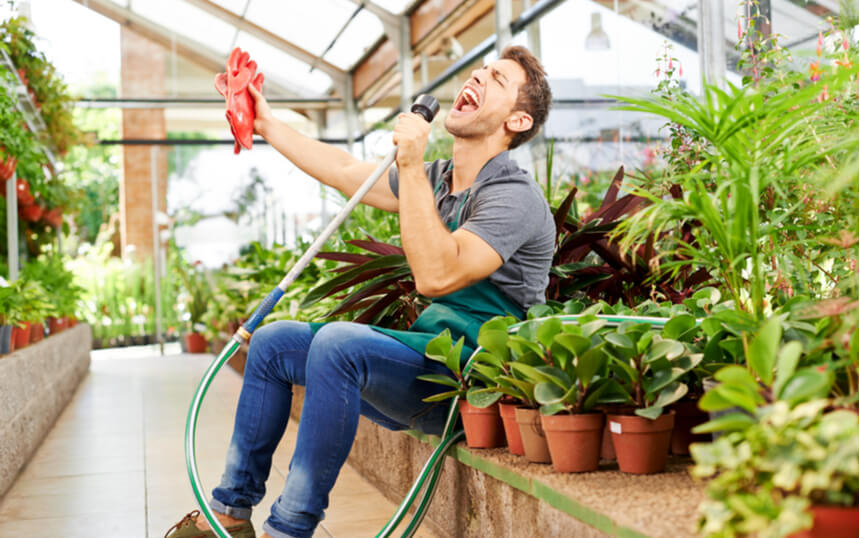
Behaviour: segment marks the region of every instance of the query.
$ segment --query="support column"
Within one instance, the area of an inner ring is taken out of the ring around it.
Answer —
[[[399,51],[399,66],[401,78],[401,111],[408,112],[412,103],[412,97],[414,93],[414,88],[412,62],[411,31],[410,18],[402,15],[399,19],[399,36],[398,41]]]
[[[512,37],[510,26],[512,19],[512,0],[497,0],[495,3],[495,23],[497,40],[495,45],[497,54],[500,54],[503,49],[511,43]]]
[[[698,0],[697,40],[700,68],[705,84],[716,85],[723,88],[725,81],[727,59],[723,29],[724,19],[724,4],[722,0]]]
[[[348,153],[353,154],[355,128],[356,110],[355,101],[353,97],[353,92],[352,75],[348,74],[345,78],[344,89],[345,115],[346,136]]]
[[[539,19],[528,26],[527,33],[528,43],[528,47],[532,54],[539,59],[541,59],[541,48]],[[532,0],[523,0],[523,11],[527,10],[532,7],[533,3]]]
[[[152,223],[154,218],[153,206],[166,207],[167,173],[167,151],[159,151],[154,167],[151,160],[151,148],[146,146],[123,146],[123,177],[120,187],[120,231],[122,252],[125,257],[133,245],[136,259],[143,260],[152,257],[154,241]],[[163,47],[122,26],[121,31],[121,85],[123,97],[164,97],[166,55]],[[167,138],[164,109],[122,109],[122,134],[124,138],[139,138],[160,139]],[[152,176],[158,177],[158,190],[152,188]],[[153,203],[153,192],[157,192],[158,204]]]
[[[19,265],[19,261],[18,256],[19,252],[18,239],[19,238],[18,227],[17,188],[17,174],[13,173],[11,178],[5,182],[5,187],[6,191],[5,198],[7,217],[7,242],[8,256],[9,282],[13,282],[18,279]]]

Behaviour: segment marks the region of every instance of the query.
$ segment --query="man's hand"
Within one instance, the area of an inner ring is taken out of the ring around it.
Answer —
[[[268,127],[274,119],[271,109],[263,95],[252,85],[248,85],[248,90],[255,102],[255,109],[254,132],[261,136],[266,137],[265,131],[266,133]]]
[[[414,113],[400,113],[394,129],[393,142],[398,147],[396,161],[402,177],[402,171],[412,167],[419,166],[423,169],[425,150],[431,126],[421,115]]]

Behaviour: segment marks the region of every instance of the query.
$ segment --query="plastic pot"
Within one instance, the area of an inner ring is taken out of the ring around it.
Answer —
[[[61,332],[67,328],[64,318],[56,318],[52,317],[48,319],[49,331],[51,334],[55,334]]]
[[[551,458],[545,434],[541,422],[539,410],[526,407],[517,407],[515,410],[515,416],[519,429],[523,444],[524,454],[527,460],[534,463],[551,463]]]
[[[622,472],[634,474],[646,474],[662,472],[666,465],[671,437],[674,424],[675,412],[670,410],[654,420],[649,419],[634,415],[608,415],[607,417],[619,467]]]
[[[53,208],[44,211],[41,217],[43,221],[52,227],[57,228],[62,225],[62,208]]]
[[[599,464],[604,422],[604,413],[589,413],[587,414],[559,414],[551,416],[541,415],[542,424],[546,437],[554,469],[558,472],[586,472],[596,470]]]
[[[602,436],[600,457],[604,460],[614,461],[616,460],[616,456],[608,421],[605,419]]]
[[[461,415],[466,435],[467,446],[471,448],[493,448],[504,446],[505,440],[502,421],[497,403],[485,408],[472,406],[464,397],[458,401],[460,415]]]
[[[814,505],[809,509],[813,516],[813,525],[811,529],[791,534],[788,538],[856,538],[860,530],[858,526],[858,507],[829,506],[823,505]]]
[[[208,344],[204,336],[199,333],[193,332],[191,333],[187,333],[184,338],[185,344],[185,351],[188,353],[205,353],[207,350]]]
[[[28,205],[33,204],[35,200],[33,196],[30,192],[29,185],[26,180],[22,179],[19,177],[16,181],[16,190],[17,200],[20,205]]]
[[[505,435],[509,452],[516,455],[524,456],[524,449],[519,427],[516,421],[515,411],[520,403],[506,403],[502,400],[499,404],[499,409],[504,428]]]
[[[682,400],[669,407],[675,411],[675,422],[671,440],[671,453],[677,455],[686,455],[690,454],[689,445],[695,442],[708,442],[712,439],[710,434],[694,434],[690,431],[695,427],[709,420],[708,413],[699,409],[697,400]]]
[[[26,322],[22,322],[21,326],[14,327],[12,333],[15,340],[15,349],[21,349],[27,347],[30,342],[30,331],[31,333],[30,323]]]
[[[2,325],[0,328],[0,355],[8,354],[14,351],[14,339],[12,338],[12,334],[13,326],[9,325]]]

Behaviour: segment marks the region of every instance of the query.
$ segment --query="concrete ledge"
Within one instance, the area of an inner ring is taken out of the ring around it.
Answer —
[[[603,462],[598,473],[555,473],[550,465],[530,464],[524,458],[509,454],[505,448],[483,450],[469,449],[462,442],[450,452],[443,469],[437,492],[423,526],[443,537],[478,536],[511,537],[531,536],[584,538],[614,536],[630,538],[657,537],[696,537],[697,506],[703,498],[702,488],[691,479],[686,469],[692,464],[690,459],[671,457],[665,473],[641,476],[622,474],[615,463]],[[348,463],[393,502],[400,503],[439,441],[438,437],[424,435],[418,432],[392,432],[362,418]],[[300,418],[303,389],[296,386],[293,407],[293,418]]]
[[[71,398],[79,384],[89,370],[92,339],[90,327],[84,323],[8,355],[0,357],[0,497],[4,494],[13,483],[20,469],[26,464]]]

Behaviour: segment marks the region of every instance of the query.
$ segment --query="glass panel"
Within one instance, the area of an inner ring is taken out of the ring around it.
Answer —
[[[268,78],[300,95],[307,96],[320,95],[331,87],[332,81],[328,75],[318,70],[311,72],[309,65],[247,33],[240,32],[236,45],[250,53],[252,59],[256,61],[261,72]]]
[[[229,51],[235,32],[235,27],[212,15],[183,1],[171,0],[147,0],[132,2],[132,9],[140,15],[178,34],[183,35],[213,50],[226,55]]]
[[[281,2],[261,1],[252,2],[248,10],[247,19],[316,55],[321,54],[356,8],[355,4],[347,0],[320,0],[308,1],[293,0]]]
[[[241,16],[247,5],[251,0],[209,0],[214,3],[219,5],[224,8],[231,11],[236,14]]]
[[[358,13],[338,39],[330,51],[326,54],[325,59],[343,69],[351,68],[355,63],[377,40],[383,33],[382,23],[372,14],[365,9]]]
[[[401,13],[408,7],[413,3],[413,0],[375,0],[374,3],[392,13],[399,14]]]

